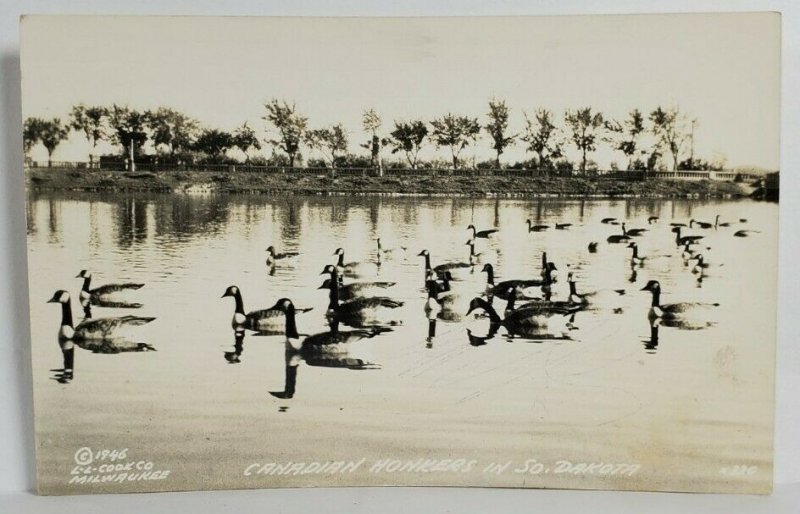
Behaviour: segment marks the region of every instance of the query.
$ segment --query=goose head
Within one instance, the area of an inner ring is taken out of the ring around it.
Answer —
[[[290,299],[286,298],[282,298],[277,301],[275,305],[270,310],[277,310],[284,313],[287,313],[294,309],[293,303]]]
[[[629,248],[635,248],[637,247],[637,243],[635,242],[631,242],[626,246]]]
[[[489,305],[486,301],[481,298],[475,298],[472,299],[470,303],[469,308],[466,314],[467,315],[471,314],[473,311],[481,309],[488,311]]]
[[[425,257],[429,256],[430,254],[428,250],[426,249],[424,250],[422,250],[418,255],[418,256]]]
[[[274,246],[270,245],[266,250],[268,253],[273,254],[275,253],[275,249]]]
[[[234,285],[232,285],[227,288],[222,296],[222,298],[227,297],[234,297],[241,293],[238,287]]]
[[[336,270],[336,269],[333,265],[329,264],[325,265],[321,273],[319,274],[333,274]]]
[[[472,224],[470,224],[467,228],[467,230],[475,230],[475,226]]]
[[[493,272],[493,265],[489,263],[486,263],[481,270],[481,272],[485,272],[490,273],[488,272]]]
[[[651,280],[647,282],[647,284],[640,290],[645,291],[656,292],[660,292],[660,283],[655,280]]]
[[[46,302],[49,303],[58,303],[65,304],[70,301],[70,297],[69,293],[65,290],[57,290],[51,299]]]
[[[343,248],[339,247],[341,248],[337,248],[333,254],[334,256],[338,256],[343,254],[344,252]]]
[[[569,272],[567,276],[567,282],[569,283],[573,283],[574,281],[574,279],[573,272]]]
[[[83,269],[85,270],[81,270],[79,274],[75,277],[78,278],[87,278],[92,276],[91,272],[87,271],[89,270]]]

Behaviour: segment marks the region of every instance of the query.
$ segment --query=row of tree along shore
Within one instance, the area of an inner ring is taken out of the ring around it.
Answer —
[[[88,145],[88,168],[104,167],[109,169],[122,166],[135,172],[137,165],[158,166],[228,165],[245,164],[251,166],[341,169],[352,168],[377,169],[380,175],[384,169],[497,169],[542,170],[560,175],[585,174],[598,171],[599,165],[591,158],[601,145],[620,156],[622,166],[613,160],[609,166],[611,171],[723,170],[725,162],[724,156],[711,162],[694,157],[694,130],[697,123],[676,107],[664,108],[659,106],[648,113],[633,108],[623,120],[616,120],[590,107],[568,109],[560,116],[543,107],[524,113],[525,128],[517,134],[509,130],[510,109],[504,100],[491,99],[483,119],[450,113],[427,121],[422,119],[395,120],[391,127],[385,127],[380,114],[373,109],[363,110],[359,146],[364,152],[351,153],[351,135],[341,123],[314,128],[293,102],[273,98],[264,105],[265,133],[259,134],[245,122],[233,131],[204,127],[194,118],[167,106],[143,111],[123,105],[101,106],[75,105],[65,120],[31,117],[24,120],[23,137],[26,162],[31,163],[29,154],[40,143],[47,152],[50,167],[59,146],[74,132],[83,133]],[[529,158],[516,162],[505,162],[503,156],[509,149],[522,146]],[[449,152],[450,159],[420,159],[420,152],[427,147]],[[95,159],[98,145],[104,142],[117,146],[118,152]],[[490,145],[494,159],[479,161],[476,156],[479,145]]]

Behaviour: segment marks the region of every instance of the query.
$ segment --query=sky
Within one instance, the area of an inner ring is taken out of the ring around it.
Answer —
[[[393,120],[432,119],[449,112],[477,117],[485,123],[489,98],[504,99],[511,109],[510,132],[524,129],[524,113],[543,107],[555,111],[563,125],[563,109],[589,106],[619,120],[635,107],[647,113],[657,106],[678,107],[696,122],[694,156],[710,160],[725,156],[728,166],[753,165],[771,169],[779,168],[780,62],[780,15],[773,13],[440,18],[315,18],[30,16],[23,18],[21,48],[23,117],[67,117],[72,104],[126,104],[138,108],[174,107],[196,118],[207,127],[232,130],[246,122],[266,138],[263,104],[272,98],[292,100],[314,128],[342,122],[350,135],[350,151],[357,153],[366,137],[361,128],[361,113],[368,107],[380,112],[388,133]],[[55,160],[87,160],[88,144],[81,134],[75,134],[55,151]],[[486,135],[475,148],[463,151],[466,158],[488,159],[494,155]],[[603,167],[614,161],[625,163],[624,156],[603,149],[592,157]],[[513,161],[529,157],[520,143],[507,151],[503,159]],[[420,156],[424,158],[450,155],[429,147]],[[33,159],[47,158],[41,145],[32,152]]]

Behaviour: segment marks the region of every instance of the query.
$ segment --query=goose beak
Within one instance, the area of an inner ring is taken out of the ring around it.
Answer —
[[[417,255],[420,256],[424,256],[425,254],[424,255],[424,250],[422,251]]]

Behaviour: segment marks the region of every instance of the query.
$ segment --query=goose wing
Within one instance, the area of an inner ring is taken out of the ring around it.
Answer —
[[[479,231],[476,233],[476,237],[488,238],[490,236],[495,233],[499,231],[499,229],[486,229],[488,230],[483,230]]]
[[[375,309],[380,307],[391,308],[397,308],[403,306],[404,302],[399,301],[386,297],[371,297],[367,298],[359,298],[345,303],[340,306],[348,310],[352,310],[357,311],[371,309]]]
[[[436,266],[432,269],[438,274],[442,274],[446,271],[457,269],[471,268],[472,266],[471,264],[464,262],[448,262]]]
[[[501,282],[492,287],[491,294],[496,297],[506,300],[508,299],[510,289],[524,289],[532,287],[540,287],[544,282],[544,280],[538,279],[532,279],[530,280],[509,280]]]
[[[700,310],[710,309],[720,305],[717,303],[687,302],[683,302],[679,303],[676,303],[660,305],[659,307],[665,315],[678,315],[690,313]]]
[[[581,310],[581,306],[571,302],[561,301],[533,301],[521,305],[515,310],[513,314],[518,314],[522,317],[537,315],[544,315],[548,314],[557,315],[567,315]]]
[[[295,257],[296,257],[300,254],[297,252],[285,252],[281,253],[278,253],[274,254],[274,258],[277,259],[285,259]]]
[[[96,296],[102,296],[118,292],[129,290],[138,290],[146,284],[140,283],[121,283],[119,284],[111,284],[103,285],[93,289],[90,291],[91,295]]]
[[[143,325],[153,321],[155,317],[124,316],[115,318],[100,318],[81,322],[75,329],[75,333],[78,338],[87,339],[99,339],[110,338],[116,335],[118,331],[124,328]]]

